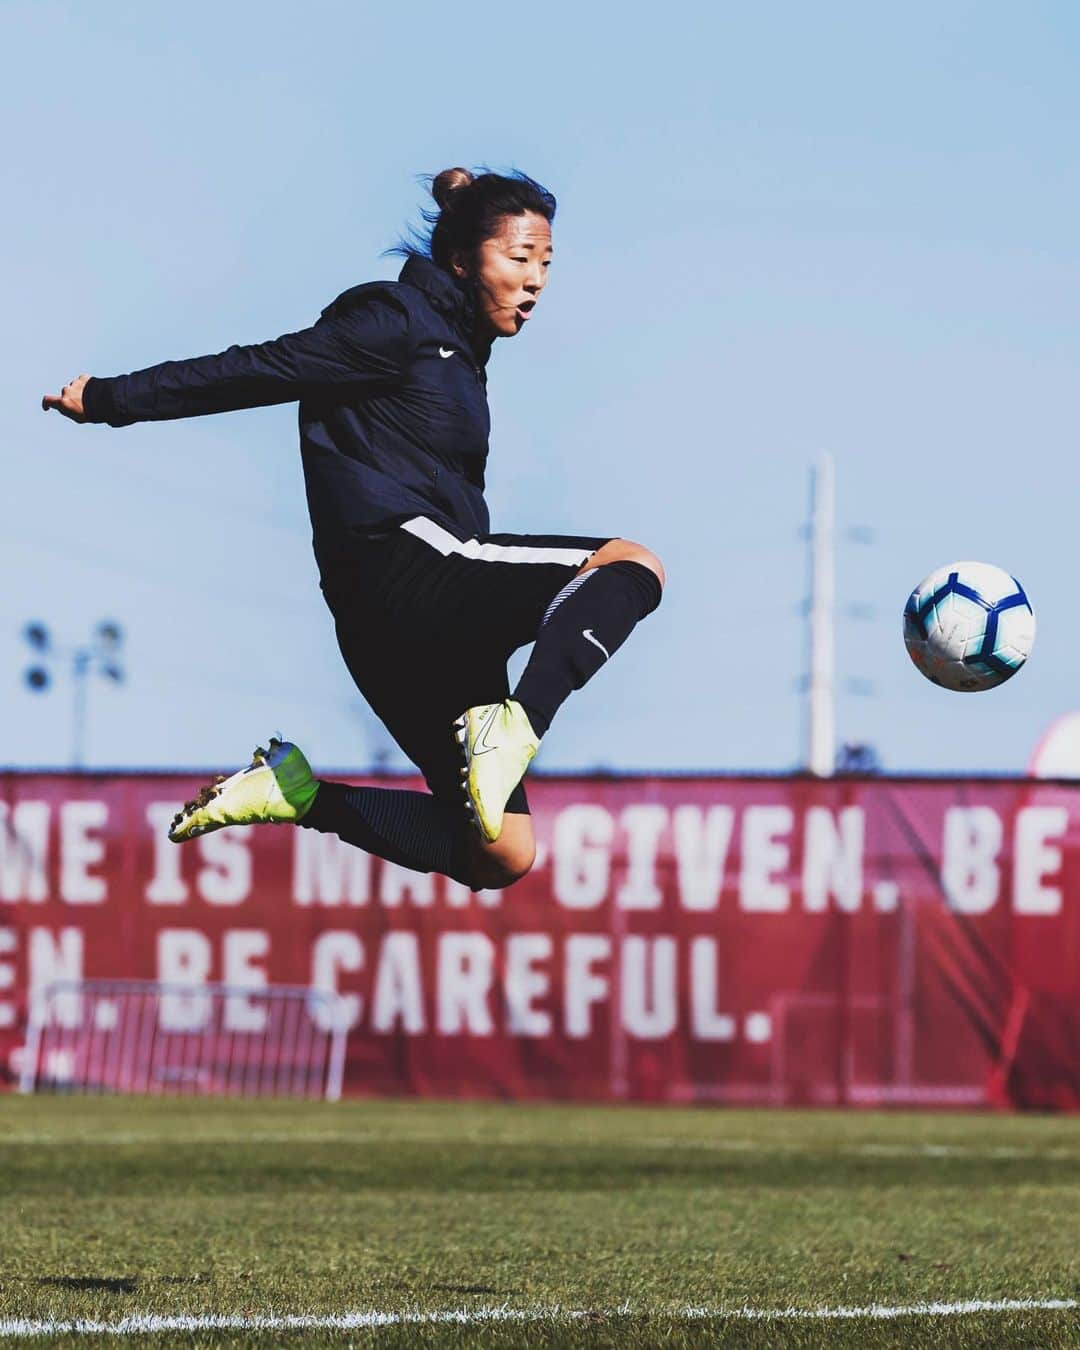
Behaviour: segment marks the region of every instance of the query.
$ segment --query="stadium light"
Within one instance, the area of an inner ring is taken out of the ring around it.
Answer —
[[[45,625],[39,621],[30,621],[24,627],[23,634],[25,639],[33,649],[44,652],[49,650],[51,642],[50,635]]]
[[[49,629],[41,620],[27,621],[23,628],[24,639],[38,659],[24,671],[24,680],[31,692],[44,693],[51,687],[55,676],[52,666],[64,667],[69,661],[72,676],[73,698],[71,765],[74,770],[83,769],[87,711],[87,679],[92,674],[97,674],[115,684],[123,684],[125,673],[121,658],[124,641],[124,630],[116,620],[103,619],[95,626],[87,643],[73,646],[55,644]]]

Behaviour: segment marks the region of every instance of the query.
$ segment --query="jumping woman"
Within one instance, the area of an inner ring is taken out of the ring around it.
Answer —
[[[344,659],[361,694],[429,784],[430,794],[317,781],[299,748],[275,739],[245,769],[207,786],[175,818],[169,837],[178,843],[229,825],[286,822],[332,834],[379,857],[418,871],[443,873],[475,889],[505,887],[529,872],[536,849],[522,777],[562,702],[596,673],[660,601],[665,573],[649,549],[619,538],[492,534],[483,493],[490,427],[485,372],[494,340],[515,337],[532,319],[550,269],[555,198],[531,178],[453,168],[438,174],[430,188],[439,210],[423,213],[430,230],[422,248],[409,244],[399,281],[362,284],[340,295],[310,328],[267,342],[109,378],[80,376],[41,404],[76,421],[121,426],[299,401],[300,438],[316,560]],[[506,663],[513,650],[531,642],[535,647],[516,689],[509,691]]]

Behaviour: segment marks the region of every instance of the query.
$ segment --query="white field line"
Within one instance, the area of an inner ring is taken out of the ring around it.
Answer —
[[[1080,1157],[1080,1150],[1056,1146],[1043,1149],[1008,1145],[980,1147],[946,1143],[896,1144],[875,1143],[815,1146],[801,1143],[734,1138],[722,1139],[698,1139],[664,1136],[644,1136],[619,1139],[619,1148],[798,1155],[821,1157],[860,1157],[1062,1161]],[[243,1134],[190,1133],[180,1141],[173,1135],[150,1131],[117,1131],[86,1137],[26,1131],[0,1136],[0,1147],[102,1147],[143,1145],[241,1147],[254,1143],[291,1144],[356,1144],[387,1141],[387,1134],[377,1131],[322,1131],[256,1130]],[[612,1145],[607,1141],[565,1138],[540,1139],[465,1133],[460,1135],[418,1134],[398,1135],[396,1144],[476,1144],[518,1149],[542,1148],[559,1151],[598,1148],[608,1151]]]
[[[533,1309],[498,1307],[422,1312],[358,1311],[335,1315],[136,1315],[113,1321],[0,1319],[0,1337],[28,1337],[85,1334],[119,1336],[171,1332],[195,1332],[209,1330],[273,1331],[300,1330],[353,1330],[397,1325],[564,1322],[596,1317],[596,1311],[566,1309],[557,1305]],[[1080,1299],[1006,1299],[911,1304],[894,1306],[875,1304],[858,1307],[788,1308],[761,1309],[750,1307],[688,1307],[668,1311],[652,1310],[651,1315],[689,1321],[738,1320],[742,1321],[892,1319],[911,1317],[967,1315],[989,1313],[1068,1310],[1080,1308]],[[629,1303],[600,1315],[634,1317]]]

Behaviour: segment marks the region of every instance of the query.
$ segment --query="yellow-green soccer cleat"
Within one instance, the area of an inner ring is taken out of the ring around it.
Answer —
[[[523,707],[515,701],[506,700],[500,703],[470,707],[455,722],[455,736],[461,748],[463,760],[462,776],[467,808],[483,838],[490,843],[497,840],[501,831],[506,803],[537,751],[539,743]]]
[[[170,841],[180,843],[227,826],[266,823],[294,823],[302,818],[311,806],[319,786],[304,755],[295,745],[272,738],[268,750],[256,749],[250,765],[228,777],[220,777],[206,787],[175,816],[169,832]]]

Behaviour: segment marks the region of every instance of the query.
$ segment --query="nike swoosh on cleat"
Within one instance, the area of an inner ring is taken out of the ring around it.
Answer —
[[[455,354],[455,349],[445,349],[440,346],[439,349],[440,358],[447,359]]]
[[[582,630],[583,637],[597,647],[603,652],[605,659],[610,659],[610,654],[604,646],[594,635],[591,629]]]
[[[499,706],[495,705],[489,714],[476,737],[473,746],[473,754],[477,755],[497,750],[498,746],[491,746],[487,741],[487,735],[493,725],[499,710]]]

